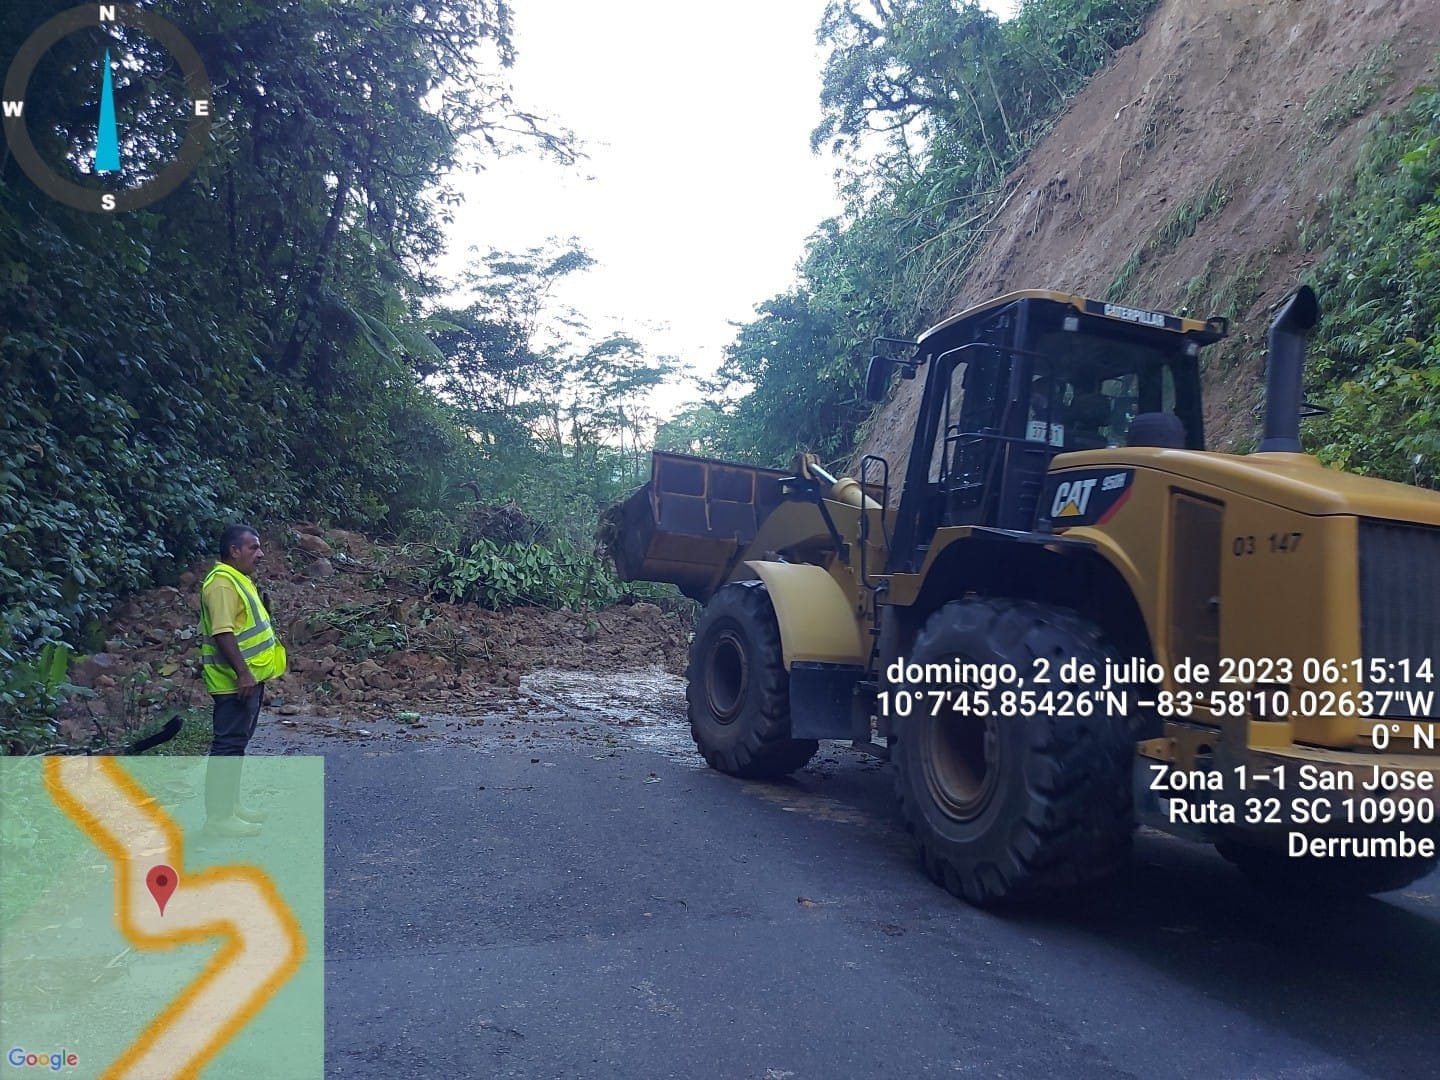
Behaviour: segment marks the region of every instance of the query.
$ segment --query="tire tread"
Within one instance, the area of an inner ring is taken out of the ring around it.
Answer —
[[[790,738],[789,675],[783,664],[783,653],[775,611],[762,581],[744,581],[727,585],[715,593],[702,615],[690,648],[686,693],[692,740],[709,765],[721,772],[747,779],[771,779],[789,775],[806,764],[818,750],[818,741]],[[728,616],[744,628],[754,649],[751,677],[756,679],[756,698],[737,722],[746,724],[742,737],[722,746],[707,736],[703,719],[706,707],[702,682],[704,670],[702,650],[709,623]]]
[[[896,790],[904,825],[917,839],[926,873],[956,895],[978,905],[1046,898],[1112,874],[1129,855],[1133,831],[1131,776],[1134,735],[1129,718],[1098,715],[1081,719],[1034,716],[1028,724],[1031,769],[1025,774],[1026,808],[1001,857],[970,860],[956,844],[933,833],[919,804],[920,786],[908,783],[902,763],[904,730],[891,736],[892,760],[896,761]],[[1033,656],[1056,658],[1084,652],[1086,661],[1098,664],[1113,653],[1097,626],[1070,610],[1021,600],[977,599],[953,602],[933,615],[916,639],[913,655],[924,658],[940,636],[970,633],[989,643],[996,655],[1026,671]]]

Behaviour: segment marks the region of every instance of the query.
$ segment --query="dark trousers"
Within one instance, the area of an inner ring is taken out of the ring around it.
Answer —
[[[248,698],[243,700],[236,694],[224,695],[213,695],[213,736],[210,752],[211,756],[232,756],[243,755],[256,727],[264,693],[264,686],[262,682]]]
[[[238,798],[241,771],[246,747],[255,730],[264,695],[264,688],[262,683],[248,699],[242,700],[236,695],[214,695],[213,724],[214,730],[206,779],[206,816],[213,820],[230,817]]]

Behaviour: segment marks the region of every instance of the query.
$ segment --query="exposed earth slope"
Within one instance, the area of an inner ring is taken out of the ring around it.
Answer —
[[[1017,288],[1053,288],[1150,307],[1232,317],[1232,337],[1206,360],[1207,440],[1214,449],[1243,449],[1258,430],[1256,411],[1263,392],[1263,341],[1270,308],[1323,253],[1313,248],[1329,204],[1343,198],[1362,136],[1376,117],[1403,106],[1416,86],[1435,78],[1440,37],[1440,6],[1428,0],[1361,0],[1317,3],[1298,0],[1161,0],[1143,35],[1077,96],[1053,130],[1010,177],[1004,204],[990,226],[991,236],[951,305],[950,312]],[[899,382],[893,398],[878,410],[856,454],[883,453],[898,470],[906,460],[922,382]]]

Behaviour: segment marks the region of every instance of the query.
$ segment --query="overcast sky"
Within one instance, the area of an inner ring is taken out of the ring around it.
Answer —
[[[512,74],[519,106],[554,117],[583,140],[588,157],[572,170],[525,155],[489,162],[481,175],[460,180],[467,201],[459,210],[442,271],[455,272],[472,245],[517,250],[542,244],[548,236],[577,236],[600,265],[569,281],[559,296],[602,330],[619,325],[647,343],[652,352],[672,355],[688,368],[711,372],[734,334],[732,323],[748,321],[757,304],[790,286],[807,235],[838,210],[831,158],[809,151],[809,135],[818,122],[822,54],[813,41],[825,0],[729,0],[719,5],[670,0],[514,0],[517,63]],[[668,393],[657,406],[671,410],[684,394]]]

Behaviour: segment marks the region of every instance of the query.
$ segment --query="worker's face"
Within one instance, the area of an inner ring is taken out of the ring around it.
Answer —
[[[264,557],[258,536],[248,533],[239,544],[232,546],[229,557],[227,561],[243,573],[249,575]]]

